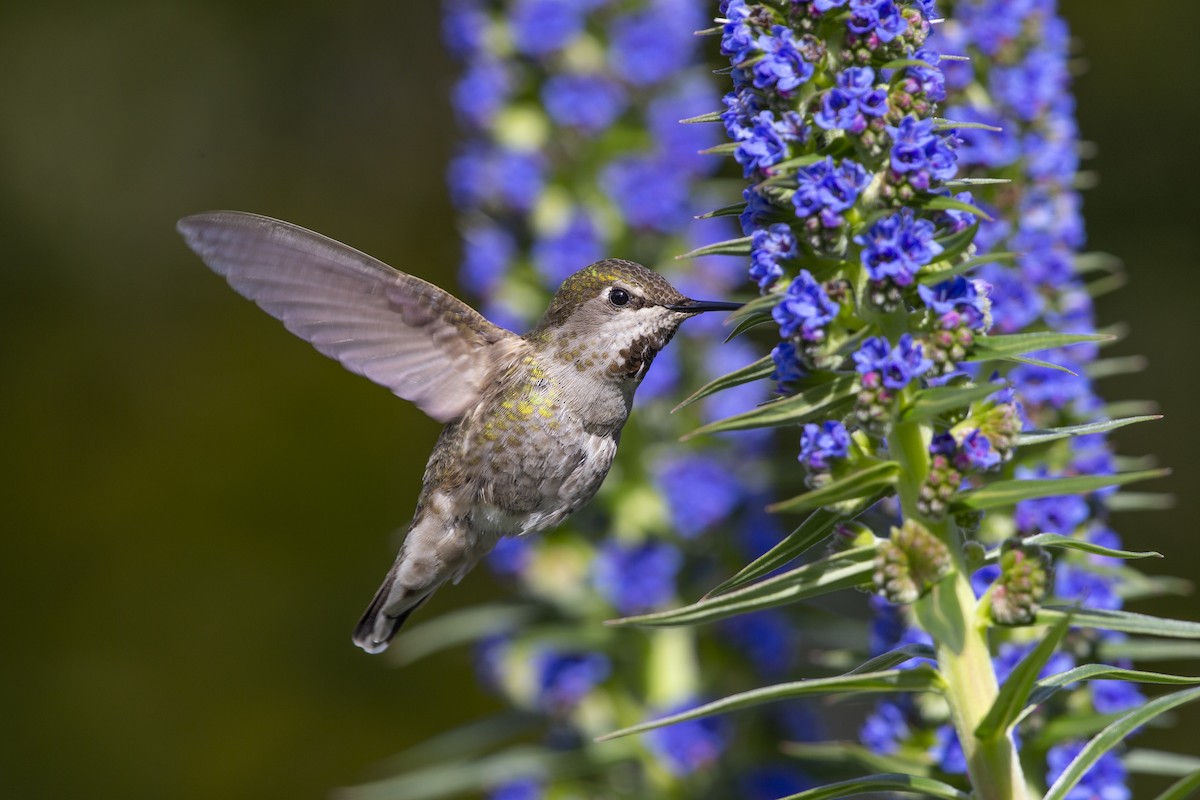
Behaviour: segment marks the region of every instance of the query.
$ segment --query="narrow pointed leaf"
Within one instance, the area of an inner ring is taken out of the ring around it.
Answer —
[[[1130,659],[1137,662],[1148,661],[1185,660],[1200,660],[1200,642],[1184,640],[1137,638],[1115,638],[1102,641],[1099,645],[1099,658],[1105,661],[1116,661],[1124,659]]]
[[[679,124],[687,124],[708,123],[721,122],[721,112],[716,111],[679,120]]]
[[[808,696],[831,694],[869,692],[917,692],[938,690],[944,684],[935,669],[923,665],[911,669],[882,671],[870,673],[857,673],[778,684],[737,694],[678,713],[625,728],[597,737],[596,741],[600,742],[657,729],[682,722],[755,706],[770,702]]]
[[[1173,784],[1157,796],[1155,800],[1185,800],[1195,794],[1200,788],[1200,768]]]
[[[1126,753],[1122,760],[1128,770],[1136,773],[1170,776],[1186,776],[1196,771],[1200,771],[1200,756],[1142,748],[1133,748]]]
[[[760,582],[713,597],[709,597],[680,608],[613,620],[605,623],[611,625],[671,626],[704,624],[740,614],[790,603],[869,583],[874,569],[874,547],[859,547],[837,553]]]
[[[1087,365],[1083,371],[1085,375],[1093,380],[1099,380],[1109,377],[1139,373],[1145,370],[1149,364],[1148,360],[1143,356],[1135,355],[1136,356],[1116,357],[1096,360]]]
[[[953,210],[964,211],[986,220],[992,221],[992,217],[984,211],[976,206],[945,195],[933,195],[918,201],[923,207],[933,210]]]
[[[916,658],[936,659],[936,652],[932,646],[914,643],[902,646],[874,657],[845,674],[871,673],[891,669]]]
[[[767,510],[773,513],[796,512],[819,507],[826,507],[843,501],[856,499],[873,494],[879,488],[893,485],[900,472],[899,463],[889,461],[875,464],[834,481],[823,487],[784,501],[767,506]]]
[[[716,392],[738,385],[767,378],[774,372],[774,360],[768,355],[746,366],[710,381],[672,409],[672,414]]]
[[[966,794],[945,783],[926,777],[897,773],[889,773],[863,777],[826,785],[782,798],[779,800],[831,800],[865,794],[875,794],[883,792],[894,792],[917,795],[938,800],[971,800],[971,795]]]
[[[416,626],[402,638],[397,640],[392,658],[398,665],[406,665],[432,654],[452,647],[473,642],[491,635],[520,626],[537,616],[537,610],[531,606],[488,604],[450,612]]]
[[[770,293],[751,300],[730,314],[727,318],[726,324],[735,324],[746,318],[754,316],[770,318],[772,309],[782,300],[782,293]]]
[[[727,216],[738,216],[745,211],[746,203],[735,203],[695,216],[695,219],[701,220]]]
[[[739,142],[727,142],[699,151],[701,155],[730,155],[739,147]]]
[[[1061,688],[1083,681],[1099,679],[1114,680],[1137,683],[1173,685],[1191,685],[1200,684],[1200,678],[1120,668],[1104,664],[1085,664],[1038,681],[1034,690],[1028,698],[1028,707],[1021,715],[1022,719],[1033,711],[1035,707],[1045,702]]]
[[[747,317],[736,322],[724,341],[729,342],[753,328],[767,323],[772,321],[770,316],[763,316],[759,316]]]
[[[1046,794],[1043,800],[1063,800],[1098,759],[1110,750],[1120,744],[1129,733],[1154,718],[1167,711],[1200,698],[1200,688],[1194,688],[1155,698],[1123,715],[1088,742]]]
[[[1043,443],[1073,436],[1086,435],[1104,432],[1133,424],[1161,419],[1163,415],[1145,415],[1118,419],[1112,419],[1099,422],[1042,430],[1034,430],[1022,432],[1018,439],[1018,446],[1025,446]]]
[[[957,275],[964,274],[986,264],[1014,261],[1018,254],[1006,252],[997,252],[971,258],[946,267],[945,259],[940,256],[938,261],[921,269],[917,275],[917,282],[926,285],[936,285]]]
[[[1012,480],[997,481],[983,487],[960,494],[955,504],[962,508],[982,510],[1012,505],[1023,500],[1053,496],[1086,493],[1110,486],[1161,477],[1170,473],[1168,469],[1155,469],[1109,475],[1085,475],[1052,479]]]
[[[1105,503],[1106,507],[1111,511],[1159,511],[1174,508],[1176,504],[1175,495],[1163,493],[1133,492],[1118,492],[1107,497]]]
[[[965,187],[987,185],[998,185],[1012,183],[1011,179],[999,178],[963,178],[945,181],[942,185],[949,188],[954,187]],[[996,130],[1000,130],[992,126],[982,126]],[[963,127],[963,124],[955,124],[954,127]],[[967,123],[967,125],[975,125],[979,123]]]
[[[887,773],[897,773],[924,777],[929,771],[928,765],[900,755],[882,755],[854,742],[839,741],[835,742],[794,742],[786,741],[780,744],[781,751],[790,758],[821,765],[826,768],[831,767],[843,768],[852,767],[856,770],[869,770]]]
[[[973,244],[978,228],[977,222],[959,231],[952,233],[937,239],[942,248],[942,252],[938,256],[937,260],[932,264],[922,268],[918,273],[918,280],[921,273],[926,271],[930,273],[937,272],[929,268],[935,265],[941,265],[945,270],[953,269],[949,262],[953,262]]]
[[[1006,735],[1009,729],[1016,721],[1029,700],[1038,675],[1060,644],[1068,629],[1069,616],[1059,621],[1017,665],[1002,686],[991,708],[975,730],[975,737],[985,741],[994,741]]]
[[[1114,337],[1104,334],[1080,334],[1047,331],[1041,332],[998,335],[990,335],[977,340],[969,361],[978,361],[992,359],[999,357],[1023,355],[1028,353],[1059,348],[1081,343],[1111,341]]]
[[[727,255],[746,256],[750,254],[751,244],[751,237],[742,237],[718,242],[700,247],[676,257],[678,259],[684,259],[712,255]]]
[[[883,493],[870,498],[864,498],[851,509],[837,511],[819,508],[812,512],[799,527],[764,554],[708,593],[705,597],[711,597],[729,592],[762,578],[796,559],[810,548],[825,539],[840,521],[852,518],[882,498]]]
[[[1004,388],[994,384],[986,383],[978,385],[937,387],[919,390],[914,393],[911,401],[901,414],[901,421],[917,421],[930,419],[946,412],[964,409],[972,403],[986,398]]]
[[[1006,361],[1011,363],[1026,364],[1060,371],[1072,376],[1077,376],[1076,372],[1064,366],[1046,361],[1025,356],[1005,356],[994,360]]]
[[[684,440],[700,435],[725,431],[803,424],[814,419],[826,419],[836,416],[835,411],[848,404],[852,399],[858,378],[853,375],[839,375],[831,380],[821,383],[793,396],[767,403],[749,411],[707,424],[685,435]]]
[[[1053,533],[1042,533],[1025,538],[1024,543],[1045,547],[1075,550],[1097,555],[1123,559],[1162,558],[1162,554],[1155,551],[1131,551],[1106,547],[1089,542]]]
[[[1037,617],[1037,624],[1049,624],[1057,621],[1069,612],[1073,616],[1071,623],[1074,627],[1087,627],[1131,633],[1172,638],[1200,639],[1200,623],[1189,621],[1164,618],[1124,611],[1093,609],[1078,609],[1074,610],[1057,607],[1045,607],[1039,610]]]

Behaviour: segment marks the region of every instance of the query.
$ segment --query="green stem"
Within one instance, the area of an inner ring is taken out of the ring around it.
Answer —
[[[970,584],[958,531],[949,520],[936,523],[923,519],[916,509],[916,498],[929,469],[928,434],[919,422],[896,423],[889,440],[893,455],[902,467],[898,491],[905,519],[918,519],[947,545],[953,557],[953,570],[914,605],[916,619],[923,629],[933,637],[940,671],[946,683],[946,697],[967,764],[975,794],[981,800],[1027,800],[1027,791],[1016,748],[1007,736],[989,743],[975,738],[974,731],[993,705],[998,693],[998,686],[987,641],[987,628]]]

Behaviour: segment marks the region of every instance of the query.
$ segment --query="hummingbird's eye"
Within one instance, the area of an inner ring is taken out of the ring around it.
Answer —
[[[610,291],[609,296],[610,302],[614,305],[619,307],[627,305],[631,299],[629,292],[620,288],[614,288]]]

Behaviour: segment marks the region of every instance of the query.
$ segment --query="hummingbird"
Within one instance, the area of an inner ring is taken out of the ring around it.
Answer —
[[[448,292],[327,237],[289,223],[249,213],[224,211],[187,216],[176,225],[189,247],[234,288],[324,354],[400,396],[445,425],[427,463],[416,509],[397,557],[354,631],[353,642],[369,653],[383,652],[410,614],[446,582],[456,583],[505,536],[522,536],[557,526],[593,498],[609,470],[636,391],[657,353],[666,346],[683,321],[703,312],[735,310],[740,303],[689,300],[659,275],[634,262],[608,258],[585,267],[564,280],[538,325],[523,336],[497,326]]]

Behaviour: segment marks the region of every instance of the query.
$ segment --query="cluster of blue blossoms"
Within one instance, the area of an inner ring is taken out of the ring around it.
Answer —
[[[1041,564],[1018,548],[1024,536],[1051,532],[1112,548],[1120,539],[1106,524],[1105,493],[1023,500],[1011,515],[965,511],[956,499],[1000,475],[1019,479],[1112,474],[1115,460],[1101,434],[1057,442],[1040,461],[1014,455],[1022,431],[1095,421],[1104,408],[1082,366],[1097,356],[1093,344],[1038,354],[1040,360],[1004,361],[990,378],[971,361],[987,336],[1032,330],[1093,331],[1092,302],[1074,264],[1084,238],[1073,183],[1078,164],[1065,54],[1067,34],[1051,0],[939,0],[838,0],[721,0],[717,33],[733,86],[714,115],[712,76],[701,65],[696,30],[708,27],[704,0],[450,0],[445,4],[444,39],[464,67],[452,99],[466,137],[447,175],[464,234],[460,281],[495,322],[521,330],[567,274],[606,256],[628,257],[658,268],[672,255],[726,238],[731,208],[694,220],[719,203],[718,160],[700,151],[730,154],[747,182],[736,217],[743,235],[718,249],[743,254],[779,336],[770,358],[754,365],[756,376],[770,371],[782,406],[811,388],[845,393],[799,426],[798,459],[813,493],[895,458],[898,421],[915,396],[971,388],[972,401],[929,422],[918,444],[930,467],[904,502],[930,525],[950,521],[981,543],[1015,548],[1026,573]],[[545,717],[547,747],[590,750],[589,738],[621,724],[689,708],[747,673],[772,680],[789,677],[801,655],[796,608],[762,610],[698,630],[679,628],[650,638],[594,624],[609,615],[640,615],[672,607],[728,572],[720,557],[753,558],[779,542],[784,532],[767,513],[769,431],[745,431],[668,457],[626,441],[601,498],[609,536],[558,534],[502,542],[488,563],[542,609],[539,626],[490,636],[478,651],[481,678],[514,705]],[[790,705],[732,720],[700,718],[654,730],[625,758],[641,766],[618,777],[626,794],[636,782],[687,787],[688,795],[778,798],[813,785],[799,770],[770,764],[751,774],[724,768],[780,737],[803,741],[817,726],[803,706]],[[765,398],[759,381],[707,395],[671,421],[660,401],[680,388],[745,368],[759,357],[743,337],[713,347],[721,321],[700,317],[681,332],[693,340],[662,352],[639,392],[631,427],[668,439],[696,425],[743,417]],[[866,717],[860,740],[877,753],[923,759],[945,777],[969,771],[969,760],[943,708],[891,693]],[[1044,574],[1057,599],[1116,610],[1122,603],[1108,558],[1073,552]],[[872,654],[934,641],[884,589],[870,600]],[[710,256],[669,279],[690,296],[728,296],[746,277]],[[1113,713],[1143,702],[1131,683],[1096,681],[1056,696],[1054,703]],[[998,618],[991,652],[993,670],[1002,681],[1035,646],[1019,623]],[[1108,752],[1068,797],[1128,798],[1122,762]],[[536,768],[531,775],[488,787],[496,800],[538,800],[561,790]],[[1041,674],[1060,673],[1115,635],[1073,629],[1069,645]],[[1048,783],[1060,776],[1082,744],[1058,740],[1032,752]],[[1015,586],[1006,566],[975,569],[970,584],[984,604]],[[862,514],[874,531],[900,522],[897,502],[884,500]],[[691,117],[720,121],[729,141],[718,146],[715,126],[677,123]],[[966,181],[968,177],[1013,178],[1002,191]],[[1040,725],[1049,704],[1025,724]]]

